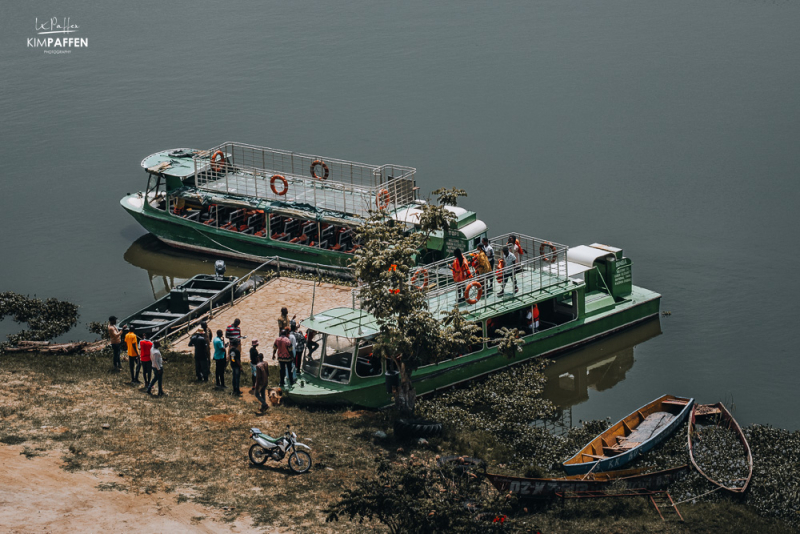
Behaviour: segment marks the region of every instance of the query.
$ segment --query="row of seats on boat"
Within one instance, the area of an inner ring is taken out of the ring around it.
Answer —
[[[352,229],[327,223],[319,224],[315,221],[299,219],[277,214],[269,214],[269,227],[272,231],[270,235],[270,239],[348,253],[352,253],[360,247]],[[189,220],[212,226],[219,224],[220,229],[261,237],[265,236],[267,232],[266,219],[262,210],[220,208],[216,209],[212,206],[205,210],[188,208],[180,210],[176,214]]]

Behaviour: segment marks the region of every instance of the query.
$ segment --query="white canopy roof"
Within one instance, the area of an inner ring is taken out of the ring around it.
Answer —
[[[567,252],[567,258],[568,276],[573,276],[587,271],[591,269],[598,258],[614,256],[614,250],[620,250],[602,245],[596,245],[605,247],[605,249],[598,248],[594,245],[591,246],[581,245],[575,247],[569,248]]]

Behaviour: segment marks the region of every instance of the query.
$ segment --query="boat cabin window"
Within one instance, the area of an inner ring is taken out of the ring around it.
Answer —
[[[304,372],[315,377],[319,376],[320,365],[322,356],[322,351],[318,349],[322,344],[321,336],[315,330],[307,329],[307,335],[306,348],[302,367]],[[315,344],[319,345],[312,351],[311,349]]]
[[[360,339],[355,368],[357,376],[365,378],[367,377],[380,376],[383,372],[382,360],[380,357],[373,355],[373,345],[372,340]]]
[[[323,337],[323,354],[321,366],[320,377],[325,380],[346,384],[349,383],[352,365],[352,360],[355,349],[356,339],[325,334]]]
[[[539,319],[539,326],[536,332],[541,332],[577,319],[577,292],[571,291],[538,303]],[[534,334],[533,314],[533,306],[527,307],[487,320],[487,336],[490,340],[488,345],[497,346],[500,335],[498,331],[503,327],[519,329],[522,336],[529,336]]]
[[[146,193],[150,206],[156,209],[162,210],[166,210],[166,180],[159,176],[149,175]]]

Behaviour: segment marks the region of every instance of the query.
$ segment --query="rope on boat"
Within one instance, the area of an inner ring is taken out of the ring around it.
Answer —
[[[714,489],[703,494],[691,497],[682,501],[674,503],[675,506],[688,502],[692,500],[697,499],[715,492],[721,489],[723,489],[722,487],[718,487]]]

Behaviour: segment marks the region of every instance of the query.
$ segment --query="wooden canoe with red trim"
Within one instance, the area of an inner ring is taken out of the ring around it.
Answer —
[[[744,493],[749,485],[753,471],[753,460],[751,450],[741,427],[722,403],[709,405],[694,405],[689,420],[687,436],[690,459],[692,465],[699,473],[713,484],[727,491],[734,493]],[[717,426],[727,429],[734,433],[745,451],[747,460],[748,474],[741,486],[726,485],[712,478],[700,467],[694,454],[693,438],[696,434],[695,430],[698,419],[715,421]]]

